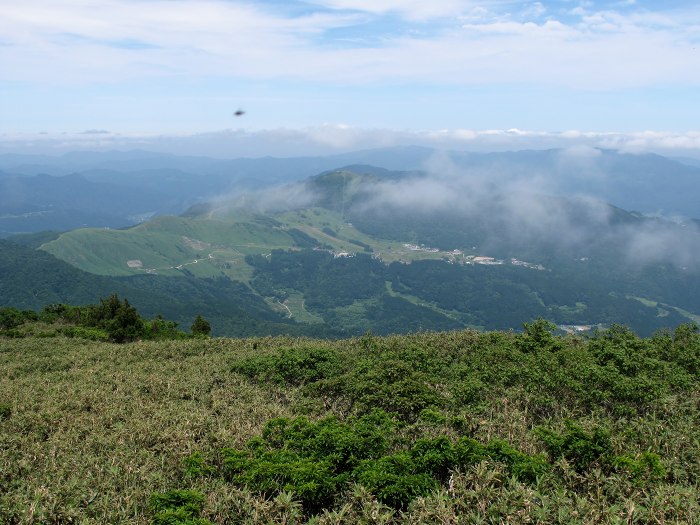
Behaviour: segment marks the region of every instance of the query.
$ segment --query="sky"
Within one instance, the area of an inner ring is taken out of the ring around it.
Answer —
[[[519,149],[584,142],[595,146],[650,150],[700,157],[700,2],[676,0],[540,1],[391,0],[0,0],[0,152],[82,148],[139,147],[215,155],[314,153],[365,147],[414,143],[471,149]]]

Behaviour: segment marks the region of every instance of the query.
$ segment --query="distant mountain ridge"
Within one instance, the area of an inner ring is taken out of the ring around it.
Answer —
[[[230,197],[302,180],[319,173],[347,166],[354,171],[382,170],[425,173],[438,179],[446,176],[479,179],[485,184],[522,187],[538,185],[538,192],[559,196],[586,195],[629,210],[668,216],[700,217],[700,167],[651,154],[629,154],[599,149],[540,150],[494,153],[440,151],[422,147],[400,147],[375,149],[322,157],[221,159],[168,155],[142,151],[118,152],[75,152],[56,157],[0,154],[0,236],[51,229],[71,229],[79,226],[120,227],[137,223],[152,215],[181,213],[194,203]],[[101,201],[98,215],[89,205]],[[71,203],[66,200],[65,195],[76,196]]]

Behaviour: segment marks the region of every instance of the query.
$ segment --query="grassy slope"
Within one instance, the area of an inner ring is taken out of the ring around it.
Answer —
[[[316,418],[329,413],[329,405],[306,401],[299,388],[253,382],[231,371],[231,365],[253,355],[270,354],[283,349],[328,348],[356,363],[366,349],[455,358],[463,365],[501,375],[514,373],[505,349],[515,341],[513,334],[459,332],[384,338],[364,338],[332,342],[275,338],[239,340],[223,339],[114,345],[56,338],[0,339],[0,457],[0,523],[109,523],[146,524],[151,518],[147,503],[150,493],[193,486],[207,495],[204,515],[215,523],[274,523],[303,523],[293,505],[280,498],[268,500],[215,477],[189,481],[182,476],[183,459],[197,450],[214,457],[222,447],[241,447],[249,438],[258,435],[268,418],[306,413]],[[497,464],[482,464],[454,476],[454,487],[415,502],[409,509],[382,523],[458,523],[532,523],[695,523],[700,517],[697,499],[700,472],[698,414],[700,403],[697,380],[681,393],[670,393],[650,402],[642,412],[612,418],[599,408],[577,409],[551,405],[546,414],[536,412],[539,393],[516,386],[481,385],[483,400],[447,409],[465,420],[467,434],[483,442],[499,436],[530,455],[544,450],[531,431],[535,424],[559,425],[563,417],[574,417],[588,426],[603,423],[611,426],[616,449],[658,452],[668,473],[660,484],[635,488],[617,475],[591,471],[581,476],[562,463],[557,466],[558,485],[545,479],[532,486],[514,480]],[[357,488],[344,503],[344,516],[327,514],[319,523],[348,523],[376,523],[388,510]],[[405,431],[411,434],[456,432],[419,422]],[[567,338],[567,352],[579,351],[583,343]],[[426,361],[408,361],[409,366],[424,367]],[[451,388],[447,383],[434,386],[444,393]]]
[[[321,242],[330,246],[336,251],[363,252],[363,247],[352,241],[359,241],[372,247],[373,253],[381,257],[384,262],[389,263],[396,261],[410,262],[415,260],[432,259],[441,259],[448,255],[444,252],[413,251],[407,248],[400,242],[384,239],[364,233],[351,224],[344,221],[340,214],[323,208],[312,208],[304,210],[288,212],[280,215],[277,219],[289,226],[298,228]],[[327,227],[335,232],[335,236],[329,235],[322,230]],[[411,239],[405,239],[406,243],[414,241]]]
[[[363,252],[363,247],[351,241],[359,241],[368,245],[388,263],[397,260],[408,261],[427,258],[441,258],[445,253],[416,252],[406,249],[402,244],[369,236],[343,221],[340,215],[322,208],[311,208],[304,210],[284,213],[274,217],[278,225],[259,223],[254,216],[239,213],[209,214],[198,218],[163,216],[126,230],[80,229],[65,233],[58,238],[42,245],[42,249],[79,268],[95,274],[121,276],[140,274],[151,269],[162,275],[179,275],[184,268],[201,278],[224,274],[234,279],[248,281],[250,270],[244,259],[245,255],[269,253],[272,249],[291,249],[296,246],[286,229],[297,228],[337,252]],[[128,268],[128,260],[141,260],[143,268]],[[324,227],[336,232],[335,237],[323,232]]]
[[[42,245],[43,249],[83,270],[98,274],[123,276],[141,274],[148,270],[165,275],[177,275],[185,268],[197,276],[208,277],[225,273],[225,264],[232,266],[244,264],[244,256],[253,253],[265,253],[278,248],[284,249],[293,247],[293,241],[284,231],[263,226],[254,222],[226,222],[213,219],[194,219],[179,217],[160,217],[151,221],[126,230],[84,229],[64,233],[57,239]],[[139,260],[144,265],[140,268],[129,268],[126,262],[131,260]]]
[[[126,298],[137,307],[143,316],[150,319],[159,313],[178,322],[185,328],[189,327],[197,314],[203,315],[213,323],[215,334],[241,336],[259,334],[301,333],[318,335],[320,332],[294,331],[303,328],[285,322],[265,305],[264,301],[244,285],[233,281],[205,280],[179,276],[175,277],[146,275],[127,277],[115,277],[95,275],[78,269],[44,252],[0,240],[0,307],[13,306],[22,309],[39,310],[48,304],[61,303],[77,305],[94,304],[114,293]]]
[[[242,378],[227,372],[233,353],[245,352],[249,344],[232,341],[115,345],[66,340],[27,339],[20,341],[0,341],[3,376],[0,380],[3,403],[12,406],[11,419],[1,422],[2,466],[0,515],[6,519],[15,512],[21,523],[67,523],[74,519],[84,523],[147,523],[145,503],[150,492],[168,489],[178,475],[183,457],[204,444],[211,450],[226,443],[237,444],[257,433],[268,418],[289,413],[280,402]]]

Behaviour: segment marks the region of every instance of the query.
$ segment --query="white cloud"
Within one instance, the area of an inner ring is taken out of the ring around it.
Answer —
[[[98,8],[89,0],[35,0],[31,2],[5,2],[0,4],[0,23],[7,46],[0,47],[4,80],[43,82],[116,82],[131,78],[213,76],[236,78],[267,79],[287,78],[326,83],[422,82],[459,84],[524,83],[591,89],[619,89],[634,86],[681,83],[700,84],[700,57],[691,44],[696,37],[692,24],[700,19],[695,12],[650,13],[584,12],[577,22],[551,18],[541,23],[526,18],[539,16],[545,6],[532,3],[521,14],[508,15],[497,2],[488,5],[490,12],[468,1],[380,0],[319,0],[315,3],[332,9],[292,17],[263,3],[183,0],[102,0]],[[349,48],[334,44],[327,31],[352,26],[361,33],[363,21],[393,11],[408,20],[408,25],[372,34],[371,44]],[[454,21],[434,26],[426,33],[410,31],[412,22],[450,16]],[[467,21],[460,31],[457,17]]]
[[[457,16],[472,7],[473,2],[468,0],[441,0],[437,1],[413,0],[313,0],[313,3],[329,8],[367,12],[375,14],[396,13],[410,20],[426,20],[434,18]]]
[[[5,76],[17,80],[39,80],[43,78],[58,82],[65,80],[104,81],[106,72],[115,80],[133,77],[160,75],[229,75],[275,77],[274,68],[286,64],[288,55],[298,55],[304,39],[332,27],[339,27],[357,20],[354,16],[316,13],[305,16],[290,18],[270,13],[253,4],[233,3],[216,0],[157,0],[146,2],[130,0],[105,0],[97,10],[93,2],[83,0],[37,1],[30,3],[0,3],[0,22],[4,30],[4,39],[12,45],[0,51],[6,56]],[[146,43],[145,49],[134,49],[124,46],[124,42]],[[290,73],[288,66],[280,69],[281,74]]]
[[[535,2],[525,7],[520,16],[529,17],[535,17],[535,18],[543,16],[547,12],[547,8],[540,2]]]

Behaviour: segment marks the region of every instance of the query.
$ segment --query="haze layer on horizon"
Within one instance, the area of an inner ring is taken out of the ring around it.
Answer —
[[[326,125],[302,129],[228,130],[194,134],[177,134],[129,135],[109,132],[105,130],[89,130],[77,133],[55,133],[0,135],[0,155],[15,154],[56,156],[74,152],[140,151],[183,156],[199,156],[219,158],[300,157],[329,155],[385,148],[425,147],[437,150],[466,151],[476,153],[527,150],[561,149],[583,158],[596,154],[597,150],[606,149],[629,153],[655,153],[674,158],[686,158],[694,164],[700,163],[700,132],[675,133],[650,131],[634,133],[594,132],[567,131],[563,132],[543,132],[514,129],[477,131],[465,129],[420,131],[358,128],[341,125]]]

